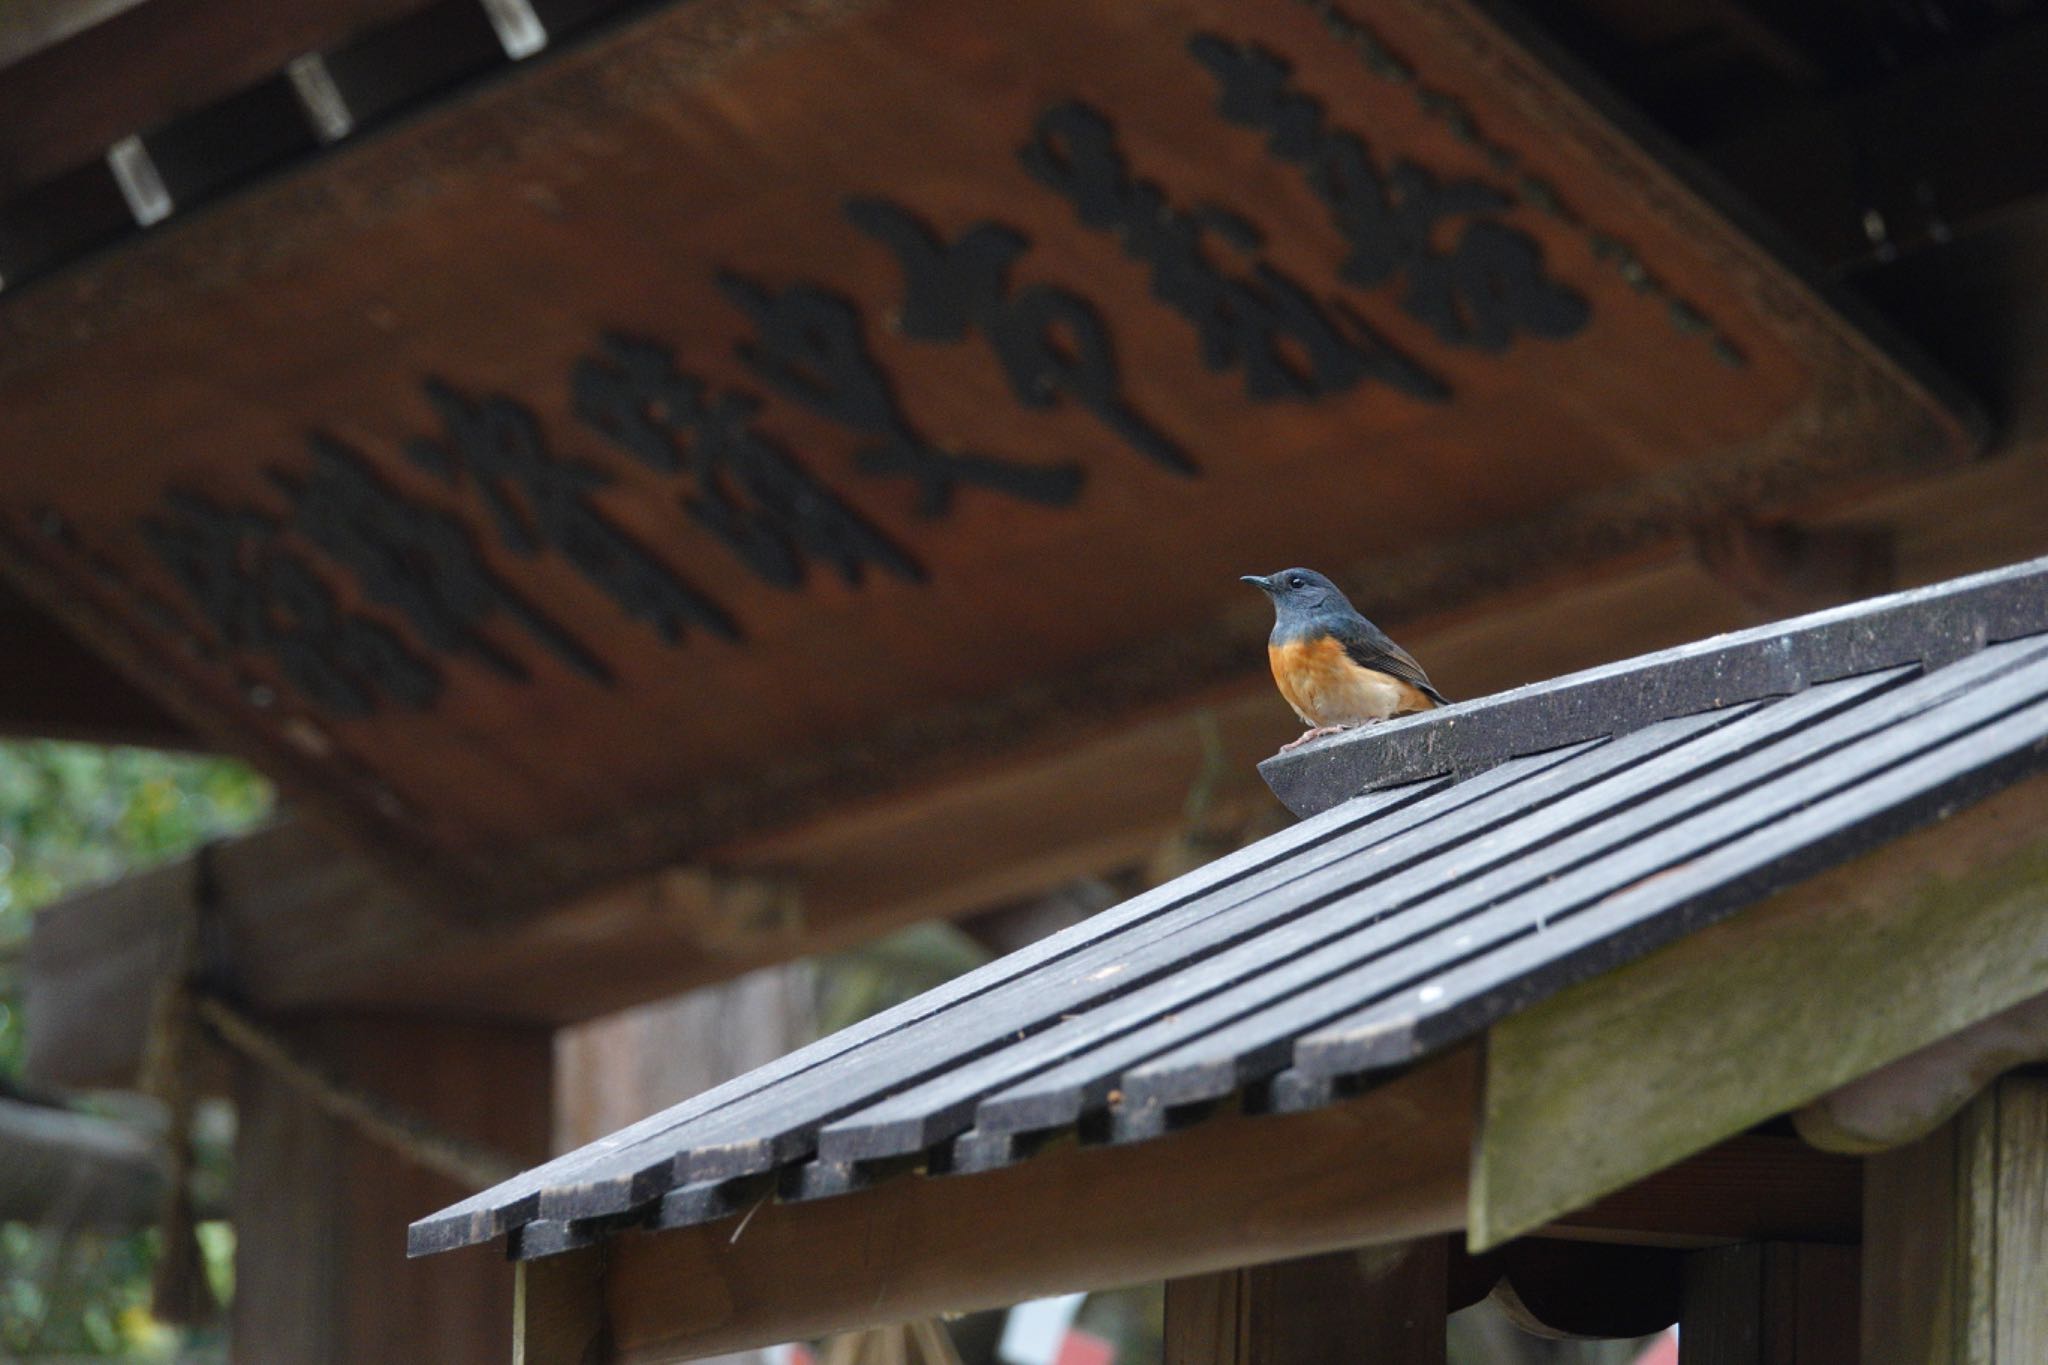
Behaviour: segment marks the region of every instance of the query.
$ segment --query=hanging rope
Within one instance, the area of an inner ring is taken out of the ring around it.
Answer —
[[[327,1069],[303,1056],[283,1037],[216,996],[194,996],[195,1013],[216,1040],[274,1075],[330,1116],[354,1128],[358,1133],[422,1166],[478,1191],[518,1175],[519,1164],[478,1144],[450,1135],[387,1099],[339,1079]]]
[[[190,1326],[209,1322],[219,1313],[198,1243],[190,1182],[193,1165],[192,1119],[196,1100],[197,1045],[200,1035],[248,1060],[298,1093],[316,1108],[371,1141],[475,1191],[517,1175],[520,1164],[478,1144],[451,1135],[382,1096],[346,1082],[273,1029],[248,1015],[219,993],[202,988],[221,977],[201,956],[223,957],[214,844],[196,851],[189,914],[179,915],[152,1007],[139,1088],[162,1103],[165,1116],[166,1186],[160,1216],[162,1248],[152,1275],[152,1314],[160,1321]]]
[[[166,969],[155,996],[143,1064],[142,1089],[162,1103],[165,1116],[166,1167],[164,1192],[159,1218],[161,1245],[151,1276],[151,1312],[161,1322],[195,1327],[212,1321],[219,1312],[199,1246],[190,1183],[193,1161],[192,1120],[195,1097],[191,983],[196,971],[201,918],[217,894],[210,844],[195,856],[194,914],[179,917]]]

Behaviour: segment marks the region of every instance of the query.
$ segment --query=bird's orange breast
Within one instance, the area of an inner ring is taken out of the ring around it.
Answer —
[[[1286,701],[1306,723],[1316,726],[1345,726],[1433,708],[1435,703],[1418,688],[1387,673],[1365,667],[1354,661],[1335,637],[1326,636],[1269,645],[1269,660],[1276,683]]]

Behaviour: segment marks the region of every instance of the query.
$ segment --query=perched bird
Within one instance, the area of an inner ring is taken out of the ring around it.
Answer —
[[[1314,739],[1363,724],[1448,704],[1415,660],[1355,608],[1335,585],[1321,574],[1298,567],[1266,577],[1247,575],[1241,579],[1267,593],[1276,608],[1276,624],[1269,638],[1269,661],[1281,694],[1310,730],[1283,747],[1283,752]]]

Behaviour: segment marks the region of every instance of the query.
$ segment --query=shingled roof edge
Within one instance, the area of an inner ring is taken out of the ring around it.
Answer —
[[[1476,772],[1522,753],[1626,732],[1665,717],[1797,692],[1815,683],[1905,664],[1939,667],[2003,639],[2048,631],[2048,557],[1669,648],[1336,736],[1265,760],[1258,769],[1277,798],[1297,817],[1311,816],[1367,791],[1435,776]]]
[[[1338,1077],[1393,1071],[1569,984],[1720,919],[1752,901],[2044,769],[2048,761],[2048,558],[1603,666],[1343,740],[1345,749],[1439,729],[1404,752],[1428,769],[1366,773],[1354,799],[1076,927],[1095,945],[1136,934],[1118,961],[1168,942],[1134,907],[1241,893],[1249,879],[1295,869],[1262,889],[1258,924],[1177,925],[1172,970],[1080,1006],[1042,1004],[1081,1070],[1061,1086],[1108,1084],[1126,1103],[1095,1115],[1011,1133],[952,1125],[869,1161],[851,1147],[830,1161],[823,1133],[898,1100],[894,1071],[852,1078],[866,1089],[767,1104],[740,1136],[750,1144],[810,1134],[768,1168],[730,1180],[696,1179],[701,1156],[736,1146],[733,1132],[681,1133],[713,1100],[743,1090],[733,1104],[866,1046],[860,1025],[413,1225],[409,1254],[448,1249],[503,1233],[513,1259],[550,1256],[629,1230],[691,1226],[759,1205],[838,1196],[908,1172],[980,1171],[1024,1161],[1051,1134],[1120,1144],[1162,1135],[1176,1098],[1131,1105],[1155,1070],[1196,1075],[1185,1123],[1236,1093],[1261,1110],[1315,1107],[1339,1095]],[[974,1082],[976,1124],[1001,1085],[1043,1070],[1024,1050],[1053,1033],[1018,1024],[1016,1052],[944,1045],[934,1066],[917,1043],[911,1082],[1003,1066]],[[1428,862],[1470,842],[1473,788],[1493,785],[1511,758],[1554,759],[1485,819],[1518,832],[1442,885]],[[986,967],[1011,984],[1067,960],[1045,942]],[[1706,722],[1709,738],[1627,758],[1662,722]],[[619,1156],[621,1171],[658,1174],[626,1201],[584,1198]],[[975,995],[959,980],[910,1004],[921,1021]],[[1508,961],[1530,918],[1554,929],[1535,964]],[[1369,884],[1387,903],[1353,924],[1345,897]],[[1395,844],[1411,873],[1406,885],[1381,856],[1347,871],[1348,862]],[[1415,818],[1352,847],[1359,834],[1402,810]],[[1554,767],[1566,784],[1539,801],[1528,798]],[[1169,1025],[1191,1036],[1156,1045],[1144,1030]],[[1189,983],[1166,999],[1139,1001],[1168,979]],[[1258,1083],[1287,1098],[1256,1101]],[[1430,948],[1455,926],[1466,938]]]

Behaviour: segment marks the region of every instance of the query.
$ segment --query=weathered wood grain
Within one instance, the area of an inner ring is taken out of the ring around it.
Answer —
[[[1240,1268],[1166,1282],[1164,1365],[1336,1365],[1363,1360],[1378,1365],[1443,1365],[1446,1344],[1447,1240],[1441,1236]]]
[[[2031,998],[1822,1096],[1794,1114],[1794,1122],[1805,1141],[1834,1152],[1874,1153],[1920,1139],[1950,1118],[1997,1076],[2020,1065],[2048,1058],[2048,995]]]
[[[815,1082],[814,1072],[875,1043],[912,1031],[929,1038],[931,1018],[1092,948],[1241,875],[1262,869],[1297,848],[1411,803],[1407,793],[1395,795],[1286,830],[927,992],[917,998],[871,1016],[748,1074],[620,1131],[582,1151],[566,1155],[516,1181],[421,1222],[414,1239],[415,1252],[484,1239],[529,1216],[575,1217],[622,1211],[679,1183],[668,1179],[676,1155],[663,1141],[682,1125],[713,1115],[760,1090],[800,1081]]]
[[[1473,1183],[1472,1240],[1480,1248],[1504,1240],[2048,987],[2048,841],[2048,782],[2033,780],[1763,902],[1733,919],[1501,1022],[1490,1031],[1487,1109]],[[1581,1122],[1589,1112],[1604,1116],[1597,1128]]]
[[[1683,1365],[1857,1365],[1861,1359],[1858,1331],[1859,1255],[1855,1246],[1772,1242],[1740,1244],[1691,1253],[1686,1259],[1680,1341]]]
[[[352,1365],[364,1361],[432,1361],[449,1365],[499,1365],[508,1355],[514,1284],[502,1258],[483,1249],[423,1267],[403,1262],[404,1228],[417,1211],[461,1194],[459,1186],[350,1131],[253,1063],[240,1062],[234,1078],[239,1117],[233,1202],[237,1287],[231,1323],[235,1365]],[[293,1040],[351,1084],[364,1086],[459,1136],[527,1161],[540,1160],[548,1151],[552,1040],[542,1029],[356,1015],[301,1021]]]
[[[417,1252],[489,1237],[532,1218],[598,1229],[680,1188],[781,1169],[787,1198],[823,1198],[888,1177],[887,1161],[974,1170],[1027,1157],[1036,1143],[992,1144],[1006,1134],[1092,1124],[1118,1142],[1139,1142],[1201,1117],[1179,1107],[1221,1099],[1294,1061],[1295,1085],[1246,1102],[1283,1111],[1326,1103],[1338,1079],[1423,1057],[1608,966],[1629,960],[2039,772],[2048,739],[2048,643],[2022,637],[1912,678],[1896,672],[1832,681],[1771,705],[1668,719],[1596,747],[1532,754],[1447,786],[1382,789],[789,1058],[419,1224]],[[1668,1154],[1679,1157],[1771,1113],[1767,1107]],[[997,1101],[1027,1090],[1035,1107],[1017,1117]],[[1657,1167],[1653,1162],[1581,1195],[1588,1199]],[[932,1148],[959,1135],[962,1160]],[[1541,1208],[1540,1223],[1575,1205]]]
[[[1214,1120],[1152,1146],[1063,1150],[987,1175],[897,1180],[848,1197],[793,1205],[764,1204],[748,1221],[619,1239],[609,1244],[606,1295],[619,1362],[646,1365],[868,1323],[1008,1303],[1039,1294],[1175,1278],[1368,1243],[1397,1241],[1450,1230],[1459,1218],[1477,1068],[1471,1053],[1458,1051],[1366,1097],[1295,1117]],[[1161,1200],[1145,1174],[1164,1161],[1178,1173],[1177,1197]]]
[[[1854,1243],[1860,1235],[1864,1198],[1862,1163],[1852,1158],[1821,1152],[1790,1136],[1747,1133],[1730,1138],[1540,1228],[1542,1238],[1612,1241],[1632,1245],[1692,1249],[1742,1242]]]
[[[1997,1082],[1952,1120],[1919,1142],[1869,1157],[1862,1327],[1869,1365],[2010,1365],[2041,1359],[2048,1348],[2048,1231],[2043,1219],[2048,1190],[2048,1079],[2024,1072]]]
[[[604,1247],[596,1247],[535,1261],[523,1261],[515,1266],[513,1365],[604,1365],[609,1359],[609,1329],[603,1302]]]
[[[1720,767],[1709,766],[1611,822],[1561,841],[1546,854],[1595,853],[1572,868],[1528,859],[1543,880],[1463,921],[1477,952],[1449,970],[1409,953],[1406,978],[1394,973],[1394,960],[1379,965],[1396,989],[1379,988],[1358,1007],[1297,1041],[1296,1064],[1305,1071],[1329,1075],[1394,1063],[1465,1036],[1538,996],[1606,970],[2048,767],[2048,638],[2009,641],[1908,682]],[[1771,709],[1789,709],[1844,684],[1827,684]]]

